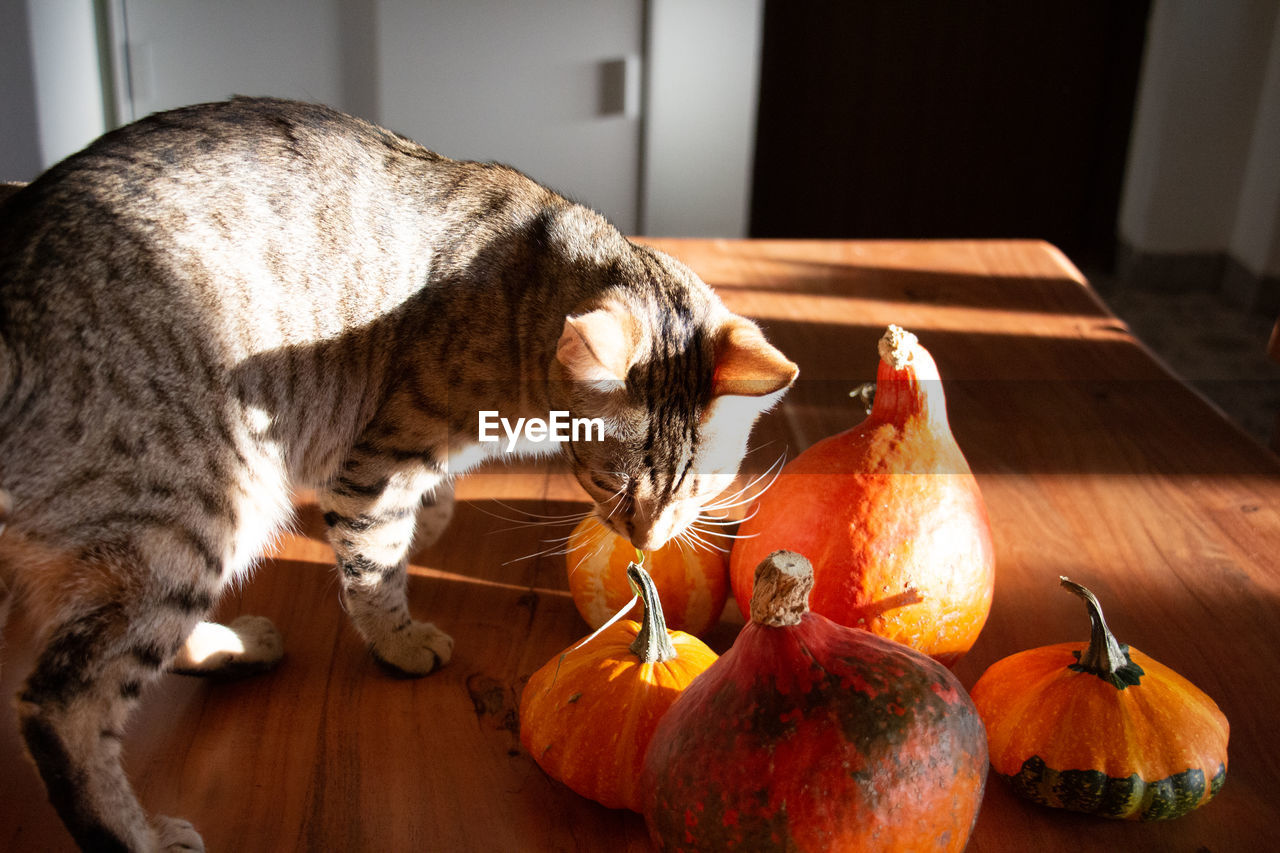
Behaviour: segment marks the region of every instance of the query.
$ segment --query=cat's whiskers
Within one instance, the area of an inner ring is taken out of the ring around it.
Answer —
[[[675,535],[671,541],[682,553],[688,550],[701,550],[688,534],[688,527]]]
[[[560,522],[524,521],[516,521],[507,527],[491,529],[488,533],[502,533],[531,528],[554,527],[565,526],[576,523],[572,520]]]
[[[572,538],[573,534],[571,531],[570,533],[560,536],[539,540],[546,543],[565,543]]]
[[[573,532],[563,535],[540,540],[546,547],[506,561],[501,565],[509,565],[523,561],[545,557],[568,556],[579,550],[591,550],[575,562],[570,560],[570,575],[583,561],[595,557],[607,542],[611,530],[603,523],[599,530],[593,531],[589,540],[577,547],[570,547],[568,543],[573,538]],[[556,515],[532,513],[512,506],[497,499],[490,500],[511,512],[526,516],[522,519],[509,517],[480,508],[482,512],[495,518],[510,522],[512,526],[490,532],[506,532],[532,527],[562,527],[572,525],[575,529],[580,522],[592,514],[594,507],[589,507],[581,511]],[[612,516],[620,504],[619,500],[626,488],[625,481],[618,490],[601,503],[613,502],[614,505],[606,519]]]
[[[700,525],[704,528],[709,527],[733,527],[753,516],[759,510],[754,507],[744,519],[734,519],[724,515],[715,515],[715,516],[700,514],[696,521]]]
[[[609,541],[611,532],[606,528],[601,528],[591,539],[582,546],[580,550],[591,549],[575,562],[571,562],[569,569],[570,577],[583,563],[595,558]],[[566,553],[570,552],[574,549],[569,549]]]
[[[714,501],[707,505],[708,510],[727,510],[749,503],[768,491],[777,480],[782,471],[783,464],[786,460],[786,455],[781,455],[761,473],[757,475],[737,491],[718,501]],[[753,489],[762,482],[765,483],[753,493]]]
[[[500,506],[513,512],[526,516],[525,518],[512,518],[502,514],[493,512],[480,506],[475,507],[481,512],[493,518],[508,522],[510,526],[487,531],[491,534],[531,528],[575,526],[592,512],[591,508],[571,513],[553,515],[533,513],[510,506],[497,499],[491,499]],[[546,542],[559,540],[542,540]],[[568,539],[568,535],[561,538]]]
[[[571,521],[576,523],[591,512],[591,508],[563,514],[547,514],[535,513],[512,506],[496,498],[488,499],[500,507],[525,518],[512,518],[490,511],[477,505],[477,509],[492,517],[509,522],[531,525],[542,523],[562,524]]]
[[[520,562],[524,560],[535,559],[542,557],[551,557],[568,554],[572,549],[555,542],[550,542],[548,547],[540,549],[531,553],[506,560],[501,565],[505,566]]]
[[[570,560],[569,572],[571,575],[582,562],[595,556],[607,541],[609,531],[605,529],[592,532],[590,541],[578,546],[569,546],[569,540],[573,539],[573,534],[540,540],[548,546],[528,554],[516,557],[506,561],[502,565],[510,565],[525,560],[543,557],[568,556],[573,554],[577,551],[583,551],[590,548],[590,553],[584,555],[576,561]]]
[[[728,553],[728,549],[719,545],[704,536],[709,532],[698,530],[695,522],[687,527],[676,536],[676,540],[682,548],[687,545],[694,551],[718,551],[722,553]],[[722,534],[712,534],[717,537]]]
[[[713,532],[709,531],[700,531],[704,534],[724,539],[743,539],[754,538],[757,534],[742,534],[735,532],[731,533],[722,531]]]
[[[532,528],[549,528],[575,526],[592,512],[591,507],[577,512],[553,515],[533,513],[513,507],[496,499],[490,500],[507,510],[526,516],[526,518],[512,518],[502,514],[493,512],[482,507],[477,507],[481,512],[494,518],[509,522],[511,526],[488,531],[492,534]],[[530,553],[515,557],[501,563],[505,566],[525,560],[557,556],[569,553],[567,542],[572,537],[571,533],[540,540],[546,546]]]
[[[703,511],[717,512],[730,510],[750,503],[768,491],[780,474],[785,460],[785,454],[782,454],[762,473],[751,480],[741,488],[731,494],[705,505]],[[769,478],[767,483],[756,492],[749,494],[750,490],[766,478]]]
[[[612,517],[622,504],[629,480],[625,475],[621,475],[623,479],[622,485],[610,496],[602,503],[607,504],[612,502],[613,506],[604,518],[606,521]]]

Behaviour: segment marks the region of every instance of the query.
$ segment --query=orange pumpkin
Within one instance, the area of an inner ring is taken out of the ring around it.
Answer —
[[[810,601],[812,610],[849,627],[857,627],[915,648],[951,666],[974,644],[989,614],[994,584],[994,549],[984,501],[966,460],[950,431],[941,380],[934,360],[912,334],[892,325],[880,340],[880,357],[872,411],[861,424],[814,444],[788,463],[771,487],[761,495],[740,527],[731,558],[732,589],[739,604],[750,601],[755,567],[773,550],[786,549],[805,554],[814,564],[815,584]]]
[[[645,612],[642,623],[622,619],[556,657],[532,674],[522,692],[519,712],[521,743],[545,772],[581,795],[612,808],[640,810],[642,800],[639,781],[644,756],[657,723],[688,684],[718,658],[714,652],[697,638],[682,631],[668,631],[663,620],[662,607],[650,576],[641,567],[631,563],[627,575],[636,588]]]
[[[657,550],[646,554],[643,564],[657,588],[668,627],[701,636],[719,620],[728,596],[728,558],[716,540],[707,547],[695,547],[679,540],[672,540]],[[633,597],[626,570],[637,551],[629,541],[606,528],[594,515],[589,515],[575,527],[568,541],[568,581],[572,597],[580,614],[593,629],[602,625]]]
[[[1108,628],[1095,595],[1082,586],[1062,577],[1063,586],[1085,599],[1093,626],[1090,643],[1061,643],[1020,652],[992,664],[973,687],[971,696],[987,728],[991,763],[996,773],[1010,780],[1017,794],[1045,805],[1109,817],[1147,820],[1176,818],[1208,802],[1225,782],[1229,724],[1215,702],[1185,678],[1136,649],[1118,643]]]

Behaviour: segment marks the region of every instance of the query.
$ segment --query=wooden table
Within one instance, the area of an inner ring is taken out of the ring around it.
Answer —
[[[917,332],[946,378],[951,421],[986,496],[998,552],[997,591],[986,631],[956,671],[967,686],[996,659],[1024,648],[1089,636],[1080,601],[1057,588],[1057,576],[1067,574],[1096,590],[1119,637],[1186,675],[1217,700],[1232,724],[1229,780],[1216,801],[1178,821],[1153,824],[1114,822],[1045,809],[1016,799],[1002,781],[991,779],[970,850],[1249,851],[1270,847],[1280,826],[1280,462],[1164,370],[1104,307],[1071,264],[1049,245],[1033,242],[736,242],[654,241],[690,264],[736,309],[760,320],[773,340],[800,364],[802,378],[781,407],[761,420],[746,469],[759,472],[785,447],[791,454],[862,419],[847,391],[874,375],[876,340],[890,321]],[[374,666],[342,615],[317,512],[302,505],[297,528],[250,583],[224,600],[223,617],[249,612],[269,615],[286,636],[287,658],[273,674],[225,684],[168,676],[148,694],[127,741],[127,765],[147,809],[191,818],[213,851],[352,850],[647,850],[641,818],[600,808],[547,779],[518,745],[517,699],[527,675],[586,632],[567,593],[563,557],[529,557],[563,529],[518,527],[502,519],[582,509],[586,501],[559,466],[543,464],[481,471],[461,483],[455,525],[439,544],[415,555],[411,592],[417,612],[451,632],[458,644],[452,665],[424,681],[395,680]],[[0,850],[53,850],[69,846],[33,772],[21,759],[8,703],[0,720]],[[12,629],[0,689],[12,696],[31,653]],[[731,642],[741,618],[732,604],[711,639],[722,650]]]

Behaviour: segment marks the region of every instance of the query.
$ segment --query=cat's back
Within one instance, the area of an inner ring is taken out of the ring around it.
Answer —
[[[323,182],[348,177],[368,191],[375,176],[390,189],[398,177],[424,180],[418,165],[428,162],[446,170],[451,161],[389,131],[321,105],[277,99],[239,97],[223,102],[199,104],[157,113],[107,133],[81,151],[52,166],[0,211],[6,226],[20,225],[23,217],[79,214],[76,204],[93,205],[101,213],[155,213],[216,200],[226,191],[281,197],[292,196],[307,188],[297,179],[309,178],[311,188],[339,189]]]
[[[0,201],[0,478],[17,500],[30,502],[59,469],[102,471],[151,465],[150,471],[229,470],[255,457],[254,433],[242,414],[252,405],[273,410],[280,437],[308,450],[287,418],[300,398],[325,406],[347,420],[332,430],[337,443],[359,418],[367,394],[340,399],[333,376],[371,363],[382,343],[358,331],[406,300],[432,258],[422,251],[422,203],[454,168],[449,161],[371,125],[318,106],[278,101],[240,99],[162,113],[112,132]]]
[[[373,126],[318,105],[270,99],[237,98],[226,102],[194,105],[152,115],[108,133],[51,168],[0,207],[0,245],[10,248],[28,240],[45,225],[55,224],[69,234],[96,222],[118,219],[176,229],[182,226],[179,213],[237,199],[225,196],[262,197],[280,202],[306,188],[295,183],[300,178],[311,177],[311,186],[344,173],[355,177],[372,162],[378,143],[400,156],[414,147]],[[440,159],[423,149],[417,149],[422,159]]]
[[[486,218],[500,220],[516,207],[528,212],[548,203],[554,194],[505,166],[451,160],[387,130],[319,105],[272,99],[239,98],[156,114],[107,134],[85,150],[58,164],[0,206],[0,293],[7,288],[10,298],[48,298],[52,279],[82,278],[85,261],[122,270],[148,263],[162,281],[186,283],[205,297],[238,300],[256,296],[338,301],[348,310],[368,308],[352,296],[385,302],[379,292],[349,287],[356,274],[387,289],[423,282],[432,254],[458,244]],[[252,310],[270,314],[277,306],[261,303]]]
[[[474,287],[480,277],[469,267],[481,247],[507,246],[485,254],[485,262],[519,249],[519,242],[503,239],[515,226],[564,201],[506,166],[449,160],[384,129],[321,106],[268,99],[237,99],[160,113],[112,132],[0,202],[0,434],[0,449],[21,442],[14,425],[35,437],[60,410],[125,402],[130,417],[164,418],[166,412],[225,407],[229,398],[266,402],[281,413],[341,397],[334,375],[350,375],[377,394],[376,376],[354,377],[392,358],[401,316],[425,317],[434,330],[449,323],[447,289]],[[431,311],[421,307],[419,295],[433,301]]]
[[[188,282],[209,294],[254,285],[312,284],[344,256],[362,251],[362,239],[404,211],[402,195],[429,190],[435,176],[445,180],[451,162],[374,126],[317,105],[267,99],[238,99],[159,113],[112,132],[52,168],[0,206],[0,285],[12,299],[50,299],[69,286],[81,290],[97,281],[150,268],[151,276],[133,275],[138,284]],[[265,274],[273,281],[245,281]]]
[[[249,320],[257,329],[237,336],[247,341],[261,332],[263,348],[327,336],[386,312],[423,284],[437,255],[465,249],[487,225],[494,232],[559,200],[552,193],[506,166],[450,160],[394,133],[319,105],[272,99],[236,98],[157,114],[116,130],[54,167],[0,205],[0,304],[39,304],[44,314],[81,311],[84,294],[99,291],[129,298],[140,312],[152,301],[158,311],[191,315],[214,310],[223,320]],[[290,311],[307,304],[319,306],[313,315],[288,320]]]

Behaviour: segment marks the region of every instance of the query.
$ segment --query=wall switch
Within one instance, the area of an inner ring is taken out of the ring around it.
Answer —
[[[637,55],[602,61],[598,67],[598,77],[599,83],[597,112],[600,117],[621,117],[632,119],[639,117],[641,96],[640,89],[640,61]]]

